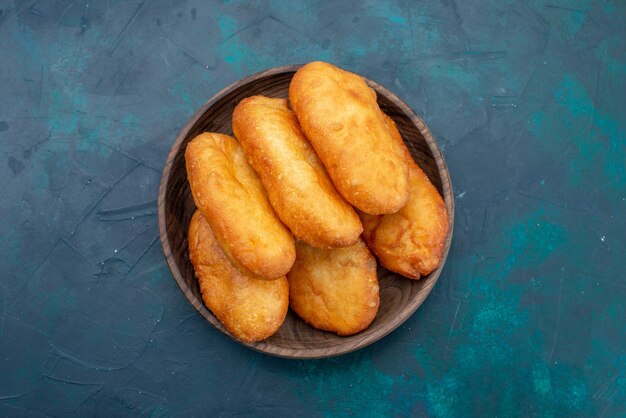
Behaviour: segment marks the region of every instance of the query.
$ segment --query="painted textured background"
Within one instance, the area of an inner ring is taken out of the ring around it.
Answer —
[[[0,387],[0,416],[136,415],[224,415],[253,413],[260,416],[339,416],[426,415],[435,417],[474,416],[626,416],[626,50],[625,1],[311,1],[168,1],[0,0]],[[421,309],[397,331],[369,348],[333,360],[291,361],[268,357],[242,347],[213,330],[188,304],[172,280],[157,239],[156,197],[161,167],[177,133],[191,114],[216,91],[241,77],[272,66],[306,62],[315,59],[328,60],[382,83],[407,101],[424,118],[443,147],[457,196],[455,235],[448,262],[438,285]]]

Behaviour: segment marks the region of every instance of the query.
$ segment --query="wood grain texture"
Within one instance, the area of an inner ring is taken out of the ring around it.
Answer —
[[[290,311],[283,325],[276,334],[262,342],[244,344],[250,348],[272,355],[293,358],[317,358],[330,357],[351,352],[375,342],[395,329],[418,309],[433,288],[445,263],[452,236],[454,220],[454,200],[449,174],[440,149],[423,121],[400,99],[388,90],[375,82],[367,80],[368,84],[376,91],[381,109],[395,121],[412,155],[442,195],[447,208],[450,227],[441,264],[434,272],[418,281],[406,279],[379,266],[380,305],[379,312],[369,328],[358,334],[346,338],[311,328]],[[230,336],[222,325],[204,305],[188,254],[187,229],[195,208],[187,178],[184,157],[185,148],[188,142],[201,132],[207,131],[232,134],[231,123],[232,111],[241,100],[252,95],[263,95],[271,97],[287,97],[289,83],[299,64],[273,68],[247,77],[227,87],[215,95],[188,121],[179,134],[168,156],[163,172],[158,199],[158,211],[159,231],[164,253],[175,280],[185,296],[201,315],[222,332]]]

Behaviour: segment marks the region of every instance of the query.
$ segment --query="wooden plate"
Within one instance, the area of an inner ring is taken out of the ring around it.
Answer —
[[[401,100],[387,89],[372,81],[366,81],[377,92],[379,104],[384,112],[394,119],[414,158],[443,196],[448,210],[450,227],[441,264],[434,272],[418,281],[409,280],[379,266],[380,306],[377,316],[369,328],[353,336],[342,337],[315,329],[306,324],[291,311],[279,331],[265,341],[244,344],[252,349],[273,355],[292,358],[318,358],[335,356],[353,351],[373,343],[386,335],[403,323],[424,301],[437,281],[446,259],[452,237],[454,210],[454,202],[449,174],[440,149],[423,121]],[[158,199],[158,216],[160,237],[165,255],[174,278],[186,298],[204,318],[225,334],[230,335],[212,313],[205,307],[193,269],[188,257],[187,229],[195,208],[187,178],[184,157],[184,153],[187,143],[201,132],[210,131],[231,134],[231,114],[240,100],[253,95],[263,95],[271,97],[287,97],[289,83],[299,64],[273,68],[247,77],[227,87],[212,97],[188,122],[180,132],[169,154],[163,172]]]

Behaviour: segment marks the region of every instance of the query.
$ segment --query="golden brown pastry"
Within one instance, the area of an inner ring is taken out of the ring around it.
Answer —
[[[286,275],[295,260],[295,244],[291,234],[278,218],[268,200],[267,195],[257,175],[247,162],[245,154],[235,139],[229,136],[215,133],[202,133],[190,142],[185,153],[187,173],[195,203],[210,225],[221,248],[234,265],[246,273],[252,273],[263,278],[274,279]]]
[[[289,89],[289,98],[302,128],[327,170],[337,189],[345,199],[361,211],[372,214],[394,213],[404,206],[408,198],[408,165],[402,148],[395,143],[386,125],[383,114],[377,103],[375,91],[368,86],[362,77],[322,62],[312,62],[300,68],[293,77]]]
[[[360,213],[364,228],[363,237],[382,265],[388,269],[413,279],[419,279],[421,275],[426,275],[438,267],[440,261],[449,227],[446,207],[441,196],[426,175],[414,161],[405,145],[395,124],[391,118],[386,117],[389,128],[397,141],[402,144],[409,162],[409,202],[396,213],[381,216],[377,216]]]
[[[190,257],[201,289],[203,300],[208,307],[236,339],[245,342],[259,341],[269,337],[279,329],[285,318],[289,299],[288,295],[289,289],[287,280],[284,276],[272,281],[262,280],[246,275],[233,266],[226,257],[217,242],[209,224],[198,210],[191,219],[188,235]]]
[[[368,327],[377,313],[379,302],[379,290],[375,259],[363,241],[359,239],[354,245],[342,248],[326,249],[314,248],[301,241],[296,241],[297,257],[292,270],[287,274],[290,290],[290,307],[306,322],[318,329],[334,332],[342,336],[354,334]]]
[[[339,195],[319,159],[301,131],[297,119],[289,108],[286,99],[253,96],[242,100],[234,110],[232,124],[234,132],[248,158],[250,163],[259,176],[268,194],[270,202],[280,218],[291,230],[296,237],[316,247],[338,247],[350,245],[356,242],[363,229],[358,216],[351,206]]]

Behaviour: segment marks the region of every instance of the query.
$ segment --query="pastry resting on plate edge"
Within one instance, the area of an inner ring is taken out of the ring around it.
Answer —
[[[363,229],[358,216],[351,206],[338,193],[315,152],[301,131],[298,121],[288,106],[287,99],[252,96],[241,101],[234,110],[232,121],[233,130],[252,166],[259,176],[268,194],[270,202],[280,218],[296,237],[316,247],[340,247],[355,244]]]
[[[440,262],[449,228],[446,206],[440,194],[414,160],[405,145],[394,121],[385,115],[390,130],[393,134],[396,141],[402,144],[409,166],[409,196],[408,203],[396,213],[379,216],[360,213],[361,218],[364,228],[363,238],[384,267],[411,279],[419,279],[421,275],[426,275],[436,269]]]
[[[303,131],[311,143],[340,194],[355,207],[363,212],[374,214],[394,213],[404,206],[408,198],[408,166],[402,148],[394,140],[386,125],[383,113],[378,106],[376,94],[359,75],[340,69],[328,63],[312,62],[301,67],[295,74],[289,86],[289,96],[291,104]]]
[[[376,316],[379,304],[379,290],[376,261],[363,241],[360,239],[350,247],[325,249],[315,248],[301,241],[296,242],[297,256],[293,268],[288,274],[290,306],[303,320],[315,328],[336,333],[341,336],[351,335],[366,329]]]
[[[209,225],[200,212],[196,211],[191,220],[188,233],[189,253],[205,304],[236,339],[245,342],[251,342],[263,340],[274,334],[283,323],[288,309],[289,299],[289,288],[287,280],[284,276],[274,280],[262,280],[245,274],[233,266],[221,250]]]
[[[193,139],[187,146],[185,157],[188,178],[195,203],[210,225],[221,248],[233,264],[245,273],[256,275],[261,278],[274,279],[284,276],[290,269],[295,259],[295,244],[291,233],[279,219],[270,204],[266,192],[257,175],[248,163],[245,155],[239,144],[232,136],[214,133],[202,133]]]

